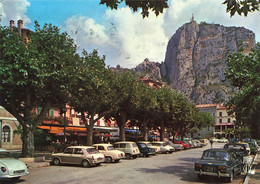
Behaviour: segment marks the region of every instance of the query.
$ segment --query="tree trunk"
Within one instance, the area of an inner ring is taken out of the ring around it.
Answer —
[[[25,157],[33,157],[34,155],[34,132],[32,127],[23,127],[23,134],[22,139],[23,139],[22,156]]]
[[[165,128],[163,123],[161,123],[160,134],[160,141],[164,141],[164,130]]]
[[[87,130],[87,146],[91,146],[93,143],[93,134],[94,120],[94,116],[92,115],[90,119],[89,124]]]
[[[148,139],[148,135],[147,126],[147,122],[144,122],[142,128],[143,133],[143,137],[144,141],[147,141]]]
[[[125,141],[125,127],[126,119],[126,115],[127,114],[123,113],[121,115],[121,122],[119,124],[120,137],[120,141]]]

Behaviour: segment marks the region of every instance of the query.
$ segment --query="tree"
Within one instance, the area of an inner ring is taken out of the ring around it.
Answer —
[[[87,145],[93,145],[93,129],[94,125],[97,121],[108,113],[113,109],[115,100],[113,91],[112,82],[114,79],[112,74],[110,70],[105,67],[105,57],[99,57],[96,49],[92,53],[88,53],[85,51],[83,51],[82,56],[77,58],[75,64],[74,69],[71,75],[70,90],[69,89],[70,99],[70,104],[76,111],[81,113],[82,119],[87,129]]]
[[[125,1],[125,5],[131,8],[134,12],[138,11],[138,9],[142,9],[141,13],[143,17],[144,18],[149,16],[149,10],[153,11],[156,15],[157,17],[161,12],[162,14],[164,9],[168,8],[168,0],[101,0],[99,4],[106,4],[106,6],[111,8],[112,9],[117,9],[119,4],[120,4]],[[231,17],[236,13],[240,15],[244,14],[245,17],[250,12],[259,11],[259,7],[260,1],[258,0],[226,0],[222,3],[227,5],[226,11],[230,13]]]
[[[156,15],[157,16],[161,13],[163,13],[163,9],[168,8],[168,0],[156,0],[158,1],[150,0],[118,0],[101,0],[100,4],[106,4],[106,6],[111,8],[112,9],[117,9],[119,4],[125,1],[125,5],[129,7],[135,12],[140,8],[142,9],[142,11],[141,13],[143,17],[144,18],[149,16],[149,10],[153,11]]]
[[[64,98],[67,84],[69,80],[66,75],[67,71],[72,64],[73,58],[76,51],[76,47],[73,42],[66,33],[60,33],[60,30],[55,26],[45,24],[42,29],[36,21],[35,23],[35,32],[30,32],[27,43],[19,34],[17,29],[10,30],[8,27],[0,27],[0,105],[2,106],[14,116],[22,126],[23,134],[22,138],[23,144],[22,155],[25,157],[31,157],[34,153],[34,133],[37,127],[43,120],[51,105],[59,104]],[[42,107],[40,113],[36,114],[37,107]]]
[[[240,126],[246,126],[246,125],[250,127],[253,138],[259,138],[260,124],[259,110],[260,104],[260,72],[259,74],[260,68],[260,43],[257,43],[255,49],[254,47],[248,55],[243,54],[243,48],[241,48],[236,52],[229,55],[227,63],[228,68],[225,72],[226,78],[230,81],[231,85],[237,88],[237,93],[228,101],[227,105],[229,108],[229,113],[234,113],[236,117],[236,124]]]
[[[259,11],[259,7],[260,1],[258,0],[225,0],[223,4],[226,4],[227,6],[226,11],[229,12],[231,17],[236,13],[240,14],[238,15],[244,14],[244,16],[248,16],[246,15],[250,12]]]

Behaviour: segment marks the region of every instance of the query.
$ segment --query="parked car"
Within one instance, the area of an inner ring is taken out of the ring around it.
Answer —
[[[176,141],[173,143],[178,144],[182,144],[184,147],[184,149],[189,149],[190,148],[189,144],[185,144],[184,142],[180,141]]]
[[[222,138],[217,141],[220,143],[228,143],[228,139],[224,138]]]
[[[165,141],[168,145],[173,147],[175,150],[175,151],[179,151],[184,149],[183,145],[181,144],[174,144],[173,142],[169,141]]]
[[[104,154],[101,153],[94,148],[96,147],[88,146],[68,146],[63,153],[54,153],[51,155],[52,159],[52,163],[55,165],[66,164],[76,164],[81,165],[84,167],[97,166],[104,162],[105,162],[105,158]]]
[[[13,157],[13,155],[9,152],[7,150],[3,149],[0,148],[0,169],[1,167],[0,174],[0,179],[8,179],[17,180],[21,177],[29,174],[29,172],[26,164],[23,162]]]
[[[137,142],[137,145],[140,151],[140,155],[143,156],[149,157],[151,155],[155,155],[155,149],[148,147],[145,143],[139,142]]]
[[[241,156],[236,154],[236,151],[233,149],[226,149],[222,148],[222,149],[217,148],[219,149],[214,148],[216,149],[208,149],[204,151],[203,152],[201,159],[195,162],[195,173],[197,173],[199,179],[201,179],[205,176],[213,176],[222,177],[226,178],[228,182],[232,182],[234,176],[241,173],[243,170],[243,161]]]
[[[203,147],[202,143],[198,140],[191,140],[198,146],[196,147],[201,147],[199,148]]]
[[[154,146],[150,143],[152,142],[146,141],[138,141],[138,143],[143,143],[150,148],[154,149],[155,151],[155,153],[159,153],[160,151],[160,147],[156,146]]]
[[[250,155],[250,148],[248,143],[238,142],[231,142],[226,144],[225,144],[223,148],[234,149],[238,152],[237,153],[241,155],[242,156],[246,156]]]
[[[109,163],[112,162],[116,162],[116,163],[120,161],[120,159],[126,158],[125,157],[125,153],[123,151],[117,150],[114,148],[112,144],[101,143],[99,144],[94,144],[93,147],[95,147],[99,152],[104,154],[105,156],[105,162]]]
[[[155,141],[150,143],[154,146],[156,146],[160,147],[160,153],[170,153],[170,154],[175,151],[175,149],[167,144],[166,142],[160,141]]]
[[[188,144],[190,148],[195,148],[195,146],[193,142],[190,142],[186,140],[187,141],[183,141],[183,143]]]
[[[258,146],[256,141],[252,140],[248,140],[250,141],[246,141],[249,145],[251,152],[251,154],[256,154],[259,150],[259,146]]]
[[[199,140],[202,144],[202,146],[206,146],[209,142],[209,140],[207,139],[199,139]]]
[[[128,159],[135,158],[133,159],[137,158],[137,157],[140,153],[140,151],[136,143],[135,142],[127,141],[121,141],[123,142],[118,142],[114,143],[114,148],[118,150],[123,151],[125,153],[125,157]]]

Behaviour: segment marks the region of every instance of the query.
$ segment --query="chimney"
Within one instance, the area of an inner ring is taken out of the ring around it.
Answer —
[[[10,20],[10,30],[13,31],[14,25],[15,21],[14,23],[14,20]]]
[[[18,20],[18,30],[20,37],[21,35],[21,30],[23,27],[23,20],[19,19],[21,20]]]

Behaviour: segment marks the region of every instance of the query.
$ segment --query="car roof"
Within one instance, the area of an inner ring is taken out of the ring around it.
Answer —
[[[92,146],[70,146],[66,148],[84,148],[82,149],[91,148],[95,148]]]
[[[93,146],[112,146],[112,144],[106,143],[100,143],[96,144],[93,144]]]
[[[120,142],[116,142],[113,144],[124,143],[134,143],[136,142],[128,141],[122,141]]]
[[[228,152],[235,151],[233,149],[219,148],[209,148],[211,149],[207,149],[203,151],[224,151]]]
[[[0,148],[0,152],[6,152],[7,150]]]

